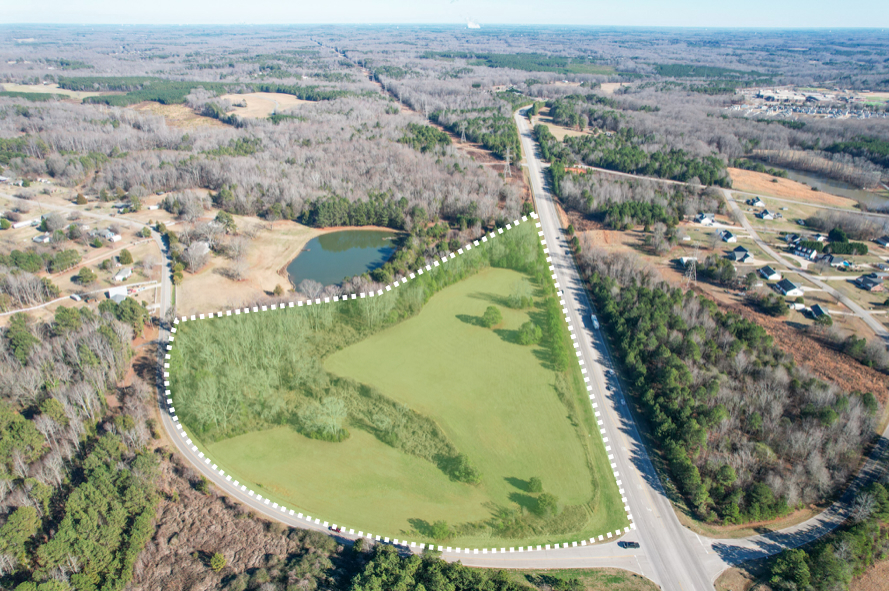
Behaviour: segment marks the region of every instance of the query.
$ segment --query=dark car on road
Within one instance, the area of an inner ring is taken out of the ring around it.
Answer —
[[[622,541],[618,542],[618,546],[629,549],[636,549],[640,548],[640,544],[638,542],[628,541]]]

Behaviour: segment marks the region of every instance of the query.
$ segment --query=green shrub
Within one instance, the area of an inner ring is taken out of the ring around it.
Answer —
[[[528,321],[521,326],[517,340],[520,345],[531,345],[539,343],[542,339],[543,335],[542,329],[531,321]]]
[[[543,487],[541,479],[537,477],[531,477],[528,482],[528,491],[534,493],[539,493],[543,492]]]
[[[499,309],[495,306],[489,306],[486,310],[482,318],[482,322],[483,326],[490,328],[494,327],[502,322],[502,315]]]

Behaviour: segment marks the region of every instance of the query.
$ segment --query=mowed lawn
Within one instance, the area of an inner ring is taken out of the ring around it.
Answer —
[[[486,534],[447,541],[449,546],[485,547],[580,540],[628,525],[599,435],[583,432],[587,440],[582,442],[554,388],[555,374],[541,363],[541,348],[520,346],[509,341],[512,332],[529,319],[528,311],[512,310],[498,304],[505,321],[493,331],[475,323],[487,307],[506,297],[521,274],[504,269],[488,269],[434,295],[419,315],[330,356],[325,363],[326,370],[374,386],[384,394],[437,421],[454,443],[484,473],[482,484],[475,486],[453,482],[432,464],[389,447],[360,429],[351,428],[351,437],[341,444],[310,440],[286,427],[244,435],[209,445],[209,456],[235,478],[260,485],[257,492],[315,517],[355,529],[391,537],[401,537],[413,529],[412,520],[444,520],[450,524],[481,521],[490,517],[493,505],[513,506],[527,480],[536,475],[564,506],[594,502],[587,521],[575,533],[528,540],[497,540]],[[585,425],[592,421],[587,415],[579,420]],[[592,467],[584,448],[590,449]],[[410,540],[429,542],[415,535]]]

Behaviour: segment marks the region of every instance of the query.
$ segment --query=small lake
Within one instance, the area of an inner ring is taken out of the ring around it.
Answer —
[[[881,194],[865,190],[845,182],[829,178],[820,174],[791,169],[766,163],[766,166],[787,172],[788,179],[816,187],[821,191],[855,200],[872,209],[881,209],[889,207],[889,199],[885,195],[885,191]]]
[[[342,283],[344,279],[370,271],[380,267],[389,260],[396,249],[397,233],[375,230],[345,230],[321,235],[309,241],[299,255],[288,265],[286,270],[293,285],[297,287],[302,280],[311,279],[326,286]]]

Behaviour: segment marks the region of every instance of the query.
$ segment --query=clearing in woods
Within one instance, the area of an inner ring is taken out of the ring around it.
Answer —
[[[228,100],[234,105],[245,103],[247,106],[233,106],[232,113],[241,117],[250,118],[265,118],[275,113],[284,111],[313,102],[299,99],[289,94],[277,93],[256,92],[243,94],[228,94],[221,97]]]
[[[490,242],[379,297],[181,324],[171,359],[171,383],[177,412],[192,439],[223,470],[266,497],[307,514],[365,532],[419,542],[433,542],[433,523],[444,520],[451,531],[437,543],[477,548],[578,541],[626,527],[628,523],[576,362],[560,372],[552,361],[548,334],[539,345],[523,346],[516,342],[521,325],[530,321],[545,326],[546,302],[554,295],[542,286],[550,276],[489,266],[479,254]],[[544,491],[558,497],[558,513],[539,515],[541,493],[529,489],[530,478],[542,480]],[[239,409],[226,427],[201,410],[222,401]],[[463,454],[482,477],[474,485],[456,474],[452,459]],[[340,417],[335,437],[320,436],[311,413]],[[505,304],[518,285],[533,286],[525,308],[510,308]],[[499,308],[503,318],[493,329],[482,326],[481,317],[492,304]],[[250,375],[214,367],[212,359],[221,358],[223,364],[253,366]],[[366,306],[383,306],[377,330],[366,330],[372,315]],[[276,381],[268,355],[288,357]],[[569,339],[558,311],[560,330],[552,339]],[[534,245],[533,225],[526,224],[524,237]],[[518,228],[497,239],[506,245],[508,235],[520,236]],[[414,306],[410,314],[400,314],[404,306]]]

